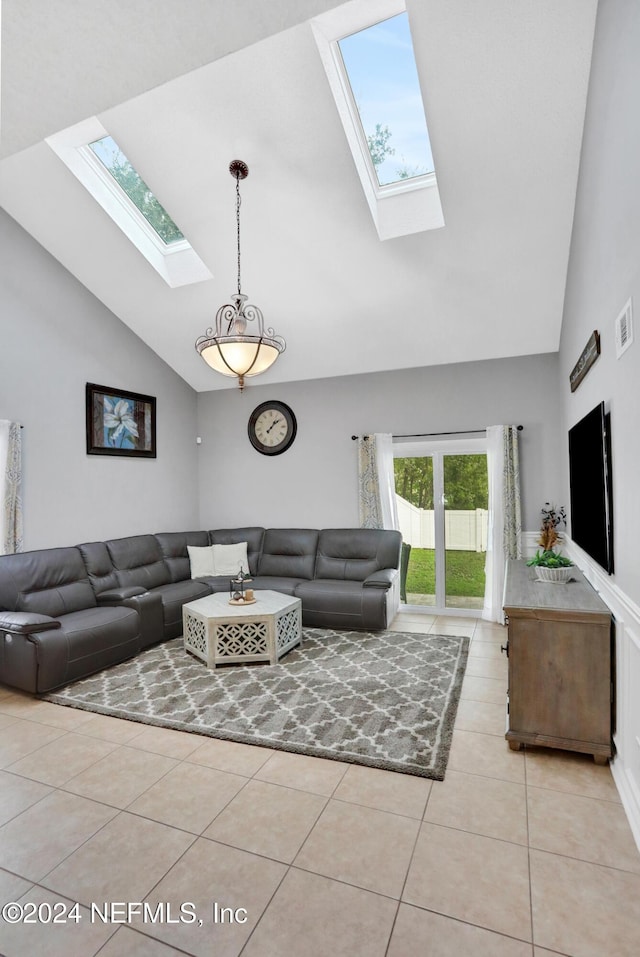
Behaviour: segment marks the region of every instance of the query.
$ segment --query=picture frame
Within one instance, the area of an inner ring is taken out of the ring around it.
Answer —
[[[156,458],[156,398],[118,388],[86,383],[86,434],[87,454],[121,456],[140,458]]]

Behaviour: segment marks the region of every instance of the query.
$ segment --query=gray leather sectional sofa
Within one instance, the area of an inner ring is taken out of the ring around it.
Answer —
[[[159,533],[0,557],[0,682],[32,693],[46,692],[131,657],[146,647],[182,634],[182,604],[229,588],[229,577],[192,577],[187,547],[246,542],[253,590],[269,589],[301,598],[303,625],[338,629],[385,630],[399,605],[400,532],[385,530],[357,529],[271,529],[248,527],[207,531]]]

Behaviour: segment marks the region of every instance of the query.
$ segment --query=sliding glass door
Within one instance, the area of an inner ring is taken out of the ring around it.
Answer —
[[[395,476],[399,519],[404,541],[410,548],[402,600],[408,605],[423,606],[442,612],[455,609],[457,613],[476,613],[483,606],[485,582],[485,562],[488,516],[487,460],[484,440],[473,439],[436,444],[421,442],[395,445]]]
[[[405,604],[436,607],[436,531],[435,526],[433,458],[429,455],[399,457],[395,454],[394,467],[399,526],[403,536],[404,548],[408,553],[408,564],[404,562],[402,568],[406,568],[406,580],[402,583],[401,598]]]
[[[444,605],[449,608],[482,610],[484,602],[485,578],[485,560],[487,536],[488,500],[487,453],[471,454],[446,454],[442,456],[444,526]]]

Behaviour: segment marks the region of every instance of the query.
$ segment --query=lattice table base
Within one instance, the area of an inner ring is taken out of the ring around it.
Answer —
[[[274,664],[293,647],[301,642],[301,600],[268,590],[255,592],[256,604],[247,607],[229,605],[228,593],[218,593],[183,605],[183,632],[185,649],[206,663],[208,667],[213,668],[220,664],[265,661]]]

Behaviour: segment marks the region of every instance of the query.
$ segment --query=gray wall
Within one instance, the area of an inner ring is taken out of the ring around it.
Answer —
[[[611,411],[613,472],[614,476],[615,582],[635,603],[640,604],[640,559],[637,552],[640,539],[640,245],[640,110],[637,103],[640,84],[640,4],[635,0],[600,0],[599,6],[569,269],[560,355],[561,387],[564,409],[564,428],[571,426],[603,399]],[[594,328],[601,332],[601,355],[573,396],[569,391],[568,376]],[[635,342],[619,361],[615,356],[614,320],[630,296],[635,297]],[[565,471],[565,498],[568,498],[568,478]]]
[[[282,384],[276,387],[250,384],[242,395],[238,390],[201,393],[198,397],[198,431],[203,440],[199,453],[200,524],[205,527],[247,525],[328,527],[358,525],[356,444],[350,435],[374,432],[404,433],[474,429],[502,423],[524,424],[520,445],[525,529],[538,529],[542,504],[549,499],[558,502],[563,485],[556,465],[564,447],[558,421],[558,357],[554,354]],[[260,455],[248,444],[247,425],[252,409],[260,402],[276,398],[289,404],[297,415],[299,435],[286,453],[272,458]]]
[[[0,417],[23,423],[25,550],[142,532],[184,529],[197,525],[197,487],[195,433],[196,393],[7,215],[0,213]],[[85,437],[85,385],[87,381],[157,396],[157,458],[145,460],[87,455]]]
[[[541,503],[558,499],[561,488],[556,469],[562,438],[557,422],[557,356],[547,355],[266,386],[252,383],[242,395],[236,389],[197,395],[142,342],[4,213],[0,213],[0,240],[4,254],[0,268],[0,417],[23,422],[24,461],[25,549],[152,531],[255,523],[270,526],[349,526],[358,524],[356,444],[350,435],[384,430],[396,433],[460,430],[504,422],[522,423],[521,444],[525,528],[537,529]],[[158,459],[142,461],[86,455],[84,393],[87,380],[157,396],[158,407]],[[298,418],[298,437],[289,452],[271,459],[254,452],[247,439],[247,420],[256,403],[275,397],[291,404]],[[195,446],[196,433],[202,436],[202,446]]]

